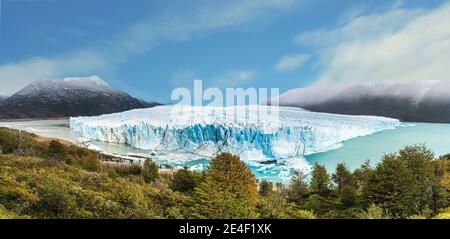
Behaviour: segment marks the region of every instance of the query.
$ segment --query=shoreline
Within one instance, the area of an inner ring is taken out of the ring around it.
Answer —
[[[66,139],[56,137],[52,137],[41,135],[24,129],[20,129],[4,126],[0,126],[2,127],[16,130],[23,131],[36,135],[36,140],[42,142],[49,142],[55,140],[67,146],[73,146],[83,148],[112,158],[112,160],[99,160],[102,165],[108,166],[112,166],[127,167],[135,165],[140,165],[142,166],[145,159],[153,160],[149,157],[145,157],[140,158],[127,155],[116,154],[108,153],[102,150],[100,151],[89,148],[89,146],[82,143],[78,143],[72,142]],[[179,169],[171,168],[162,168],[160,164],[159,173],[164,174],[169,174],[171,175]],[[29,121],[8,121],[11,122],[31,122]],[[47,119],[50,120],[66,120],[59,118],[57,119]],[[32,121],[38,121],[37,119]]]
[[[339,162],[346,162],[352,169],[358,167],[368,159],[374,164],[377,163],[385,152],[393,152],[402,148],[406,144],[410,144],[425,143],[439,155],[448,154],[448,148],[443,149],[443,143],[435,137],[429,137],[432,132],[450,132],[450,124],[445,125],[429,123],[421,123],[413,122],[414,127],[401,127],[408,123],[404,123],[395,129],[367,136],[356,138],[345,142],[346,147],[341,147],[338,149],[317,153],[313,155],[305,155],[305,160],[310,164],[319,163],[326,166],[328,170],[333,170]],[[44,135],[51,134],[46,138],[54,138],[64,140],[66,131],[59,131],[59,127],[68,127],[63,125],[64,119],[59,122],[52,122],[50,118],[46,120],[31,122],[30,125],[23,123],[6,122],[2,125],[9,128],[17,128],[40,135]],[[102,147],[103,144],[98,144],[103,150],[90,149],[114,157],[129,156],[135,153],[134,149],[127,150],[126,148],[118,147],[114,145]],[[68,140],[79,147],[88,148],[88,144],[97,145],[96,141],[85,142],[85,145],[81,145],[82,141],[77,141],[76,135],[71,135]],[[275,176],[254,171],[260,180],[268,175],[269,181],[286,183],[286,179],[275,178]],[[374,144],[380,140],[391,143],[383,143],[379,146],[374,147]],[[59,133],[55,134],[46,130],[58,130]],[[368,147],[369,144],[371,147],[361,151],[362,147]],[[45,121],[47,121],[51,128],[47,128]],[[166,162],[161,162],[161,166],[164,167]],[[32,129],[36,124],[36,131]],[[150,154],[146,157],[153,158]],[[409,137],[414,134],[417,137]],[[448,137],[442,138],[447,140]],[[138,149],[136,153],[140,153]],[[203,161],[199,163],[205,164]],[[181,157],[181,155],[174,158]],[[163,159],[170,159],[166,157]]]
[[[94,150],[89,148],[89,145],[78,144],[62,139],[53,137],[49,137],[38,135],[37,134],[38,140],[43,140],[47,141],[56,140],[64,144],[71,145],[82,148],[104,155],[112,158],[112,160],[99,160],[102,165],[109,166],[129,167],[134,165],[138,165],[143,166],[144,161],[147,159],[154,160],[148,157],[144,157],[140,158],[127,155],[114,154],[108,153],[104,151],[100,151]],[[168,168],[163,168],[159,164],[159,174],[166,174],[173,175],[178,169],[172,168],[174,169]]]
[[[54,118],[26,118],[10,119],[6,119],[0,118],[0,122],[26,122],[43,121],[60,120],[69,120],[70,117],[56,117]]]

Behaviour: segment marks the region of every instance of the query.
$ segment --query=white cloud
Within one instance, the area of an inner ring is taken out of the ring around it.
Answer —
[[[0,66],[0,75],[1,83],[0,94],[11,95],[32,81],[55,78],[61,78],[67,75],[76,74],[86,74],[93,70],[107,69],[107,65],[105,59],[103,59],[101,55],[90,52],[83,52],[79,51],[62,57],[48,58],[41,58],[37,57],[28,59],[18,63],[5,64]]]
[[[382,81],[399,82],[422,80],[450,80],[450,26],[446,20],[450,18],[450,4],[445,4],[433,10],[418,9],[393,9],[381,14],[374,14],[357,17],[341,27],[329,30],[322,30],[304,33],[296,37],[296,42],[303,45],[314,46],[324,68],[318,79],[318,84],[343,83],[374,82]]]
[[[52,63],[45,59],[33,58],[19,64],[12,64],[2,65],[0,68],[0,73],[1,85],[0,94],[5,95],[9,95],[13,93],[25,85],[32,81],[36,79],[41,79],[49,77],[50,75],[49,73],[53,71],[52,67]]]
[[[19,61],[0,65],[0,78],[2,85],[1,94],[12,94],[30,82],[35,80],[62,77],[70,74],[74,75],[86,73],[91,74],[98,74],[106,70],[110,71],[117,65],[125,61],[133,55],[147,52],[159,44],[170,41],[182,41],[187,40],[200,33],[231,27],[238,27],[261,19],[265,21],[268,16],[272,16],[279,12],[290,10],[299,1],[293,0],[232,0],[228,1],[219,1],[197,2],[200,4],[192,4],[180,11],[165,11],[169,14],[143,20],[133,25],[126,32],[121,32],[114,37],[98,43],[96,47],[71,52],[55,57],[35,57]]]
[[[232,70],[221,74],[213,78],[212,85],[214,87],[238,87],[248,83],[255,79],[256,74],[254,71],[242,70]]]
[[[203,82],[203,87],[216,87],[220,88],[233,87],[239,87],[245,84],[252,82],[255,78],[257,74],[253,71],[249,70],[228,70],[212,76]],[[190,70],[175,72],[169,82],[175,87],[185,87],[191,89],[194,84],[194,80],[201,80],[206,78],[202,77],[194,71]]]
[[[307,54],[298,54],[296,55],[291,55],[283,56],[278,62],[275,66],[276,69],[280,71],[288,71],[293,70],[302,66],[311,58],[311,55]]]

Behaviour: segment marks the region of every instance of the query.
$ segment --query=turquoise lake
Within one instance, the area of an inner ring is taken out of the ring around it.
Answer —
[[[367,160],[370,160],[371,165],[376,165],[382,158],[384,154],[389,153],[397,152],[402,148],[408,145],[420,144],[424,144],[438,156],[450,153],[450,124],[422,123],[408,123],[405,125],[415,125],[411,126],[399,127],[393,130],[384,131],[376,134],[352,139],[343,143],[343,147],[330,151],[312,155],[306,156],[307,160],[310,164],[318,163],[324,165],[329,171],[333,171],[338,163],[345,163],[351,169],[357,168]]]
[[[324,152],[306,156],[306,159],[296,159],[301,160],[301,164],[312,165],[317,163],[325,166],[329,172],[333,172],[338,163],[344,163],[352,170],[361,166],[366,160],[370,160],[371,165],[374,166],[381,160],[384,154],[397,152],[407,145],[424,144],[433,151],[438,156],[450,153],[450,124],[414,123],[402,123],[402,126],[389,130],[367,136],[359,137],[343,142],[340,148]],[[25,130],[43,136],[61,138],[72,142],[76,142],[79,135],[69,130],[67,120],[45,120],[43,121],[17,122],[0,122],[0,127],[3,126]],[[201,170],[208,166],[209,160],[205,159],[200,159],[194,155],[189,159],[189,155],[179,154],[176,152],[160,152],[158,163],[182,167],[187,166],[195,170]],[[289,182],[292,171],[286,170],[285,167],[279,164],[272,164],[261,167],[261,165],[254,165],[250,163],[248,165],[259,179],[264,179],[274,182]],[[124,145],[93,141],[92,144],[101,148],[106,152],[115,154],[126,155],[130,153],[150,155],[148,151],[137,149]]]

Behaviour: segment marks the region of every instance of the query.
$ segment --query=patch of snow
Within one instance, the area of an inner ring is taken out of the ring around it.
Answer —
[[[26,95],[36,93],[43,91],[62,90],[60,91],[75,90],[87,90],[103,92],[108,93],[122,93],[114,89],[106,82],[99,77],[94,75],[89,77],[67,77],[63,79],[43,80],[33,82],[17,93],[19,95]]]

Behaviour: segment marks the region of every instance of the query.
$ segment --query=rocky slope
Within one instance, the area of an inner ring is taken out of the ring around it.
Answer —
[[[446,123],[450,123],[450,81],[415,81],[417,82],[399,83],[361,84],[342,86],[318,86],[306,88],[293,89],[283,94],[277,99],[272,99],[272,104],[277,102],[283,106],[287,106],[300,107],[311,111],[357,115],[372,115],[392,117],[405,121],[425,122]]]
[[[132,97],[126,93],[113,88],[97,76],[92,76],[83,78],[73,77],[60,80],[46,80],[33,82],[12,96],[0,102],[0,119],[35,118],[51,118],[75,116],[91,116],[124,111],[139,108],[147,108],[160,104],[156,103],[149,103],[139,99]]]

